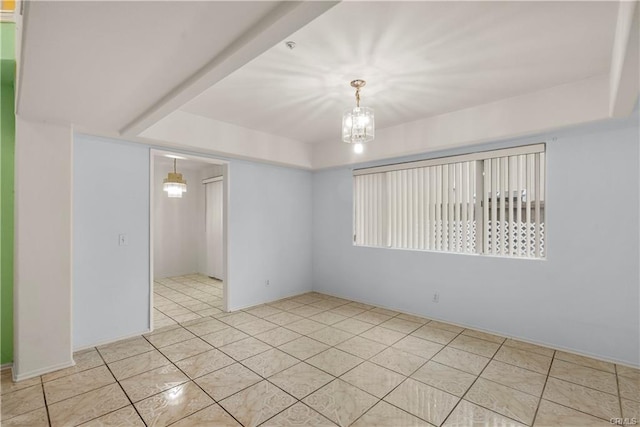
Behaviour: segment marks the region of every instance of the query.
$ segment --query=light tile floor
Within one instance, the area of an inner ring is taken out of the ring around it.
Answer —
[[[156,284],[156,330],[151,334],[76,353],[74,367],[13,384],[9,372],[2,372],[1,421],[2,426],[141,426],[145,425],[206,426],[402,426],[611,426],[610,418],[640,418],[640,370],[634,369],[376,307],[316,293],[310,293],[232,313],[221,312],[221,283],[198,275],[159,280]]]

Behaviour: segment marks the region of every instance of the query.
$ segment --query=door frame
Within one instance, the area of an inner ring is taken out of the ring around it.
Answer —
[[[160,149],[151,148],[149,154],[149,224],[149,251],[150,255],[149,264],[149,330],[154,331],[154,318],[153,314],[154,308],[154,224],[155,226],[154,210],[155,192],[156,186],[161,184],[155,182],[155,159],[157,156],[174,157],[180,160],[189,160],[207,163],[223,167],[223,279],[223,310],[226,312],[229,306],[228,299],[230,285],[229,262],[228,250],[229,248],[229,237],[228,228],[229,218],[230,180],[230,162],[221,159],[194,154],[186,153],[178,150]],[[192,185],[201,185],[201,181]]]

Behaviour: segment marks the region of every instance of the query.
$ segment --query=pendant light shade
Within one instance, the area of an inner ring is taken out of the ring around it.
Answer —
[[[176,160],[174,157],[174,171],[168,173],[168,177],[164,179],[163,189],[167,194],[169,198],[181,198],[183,193],[187,191],[187,181],[183,179],[182,173],[177,173],[176,168]]]
[[[343,114],[342,125],[342,139],[344,143],[357,144],[354,148],[356,153],[362,152],[362,144],[373,140],[375,136],[375,121],[373,109],[360,106],[360,90],[367,83],[363,80],[355,80],[351,82],[351,86],[356,88],[356,107],[348,110]]]

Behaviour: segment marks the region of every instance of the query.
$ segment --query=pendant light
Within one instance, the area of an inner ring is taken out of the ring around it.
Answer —
[[[183,179],[182,173],[177,173],[176,169],[176,165],[177,159],[174,158],[174,167],[173,172],[168,172],[168,177],[164,179],[163,189],[167,194],[169,198],[181,198],[183,193],[187,191],[187,181]]]
[[[375,133],[374,113],[373,109],[365,107],[360,107],[360,89],[366,85],[366,81],[358,79],[351,81],[350,85],[356,89],[355,98],[356,96],[356,107],[348,110],[343,114],[342,125],[342,139],[344,143],[354,144],[354,151],[361,154],[363,150],[363,144],[374,139]]]

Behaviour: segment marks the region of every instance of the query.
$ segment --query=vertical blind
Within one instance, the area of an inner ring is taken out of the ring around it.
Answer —
[[[363,169],[354,170],[354,244],[366,246],[468,253],[480,253],[503,256],[544,258],[545,168],[545,144],[539,144],[508,149]]]

